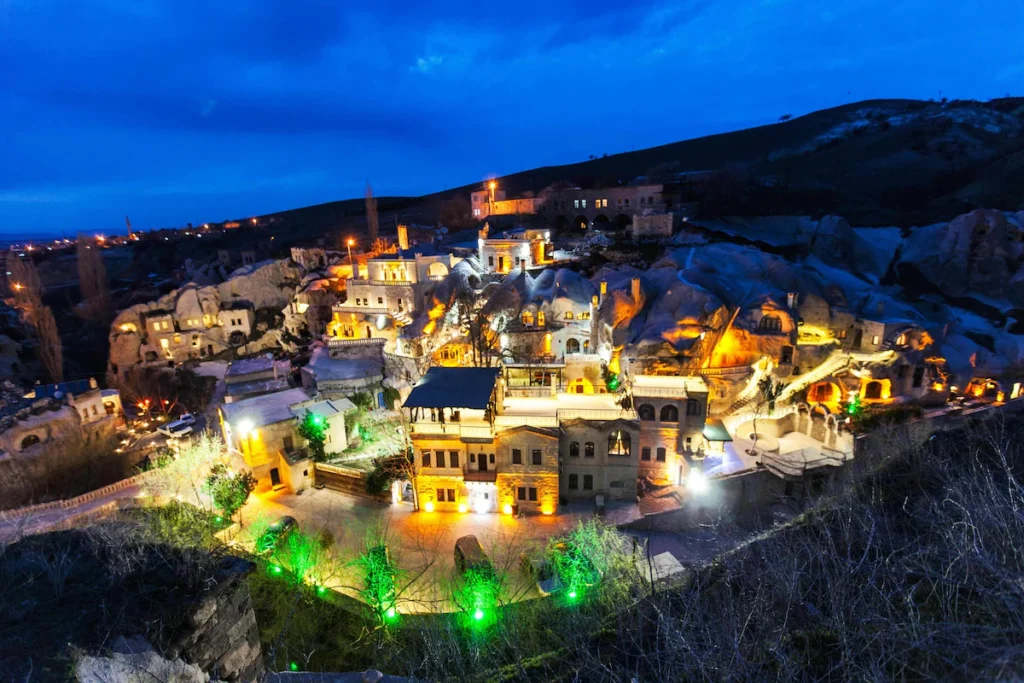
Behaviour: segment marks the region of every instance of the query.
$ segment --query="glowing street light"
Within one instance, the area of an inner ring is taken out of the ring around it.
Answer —
[[[687,482],[687,488],[692,492],[699,495],[705,493],[708,489],[708,481],[703,472],[697,469],[691,469]]]
[[[348,238],[346,242],[346,246],[347,246],[350,265],[353,269],[353,277],[354,275],[354,269],[351,251],[351,248],[354,244],[354,239]]]

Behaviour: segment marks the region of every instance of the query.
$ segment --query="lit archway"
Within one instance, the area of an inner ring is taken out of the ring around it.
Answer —
[[[574,220],[573,224],[576,229],[585,230],[589,227],[589,222],[587,218],[583,215],[578,215]]]

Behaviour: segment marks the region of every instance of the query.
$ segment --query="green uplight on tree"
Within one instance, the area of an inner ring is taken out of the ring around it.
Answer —
[[[484,615],[484,614],[483,610],[479,609],[479,608],[475,610],[474,615],[473,615],[475,620],[479,621],[483,619]]]
[[[289,664],[289,669],[294,672],[299,670],[297,669],[299,669],[297,662],[293,661],[292,660]]]
[[[299,435],[307,440],[310,454],[314,461],[323,461],[326,456],[325,449],[326,435],[328,427],[327,420],[323,417],[312,413],[307,410],[302,420],[299,424],[298,429]]]
[[[385,616],[389,619],[394,619],[397,615],[397,610],[393,607],[391,607],[386,610]]]
[[[575,590],[571,590],[568,594],[569,599],[574,599],[577,597],[577,593]]]
[[[271,568],[272,573],[280,575],[283,571],[283,569],[280,565],[274,564]]]

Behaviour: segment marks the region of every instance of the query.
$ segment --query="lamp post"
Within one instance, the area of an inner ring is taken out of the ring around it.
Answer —
[[[490,204],[489,209],[489,215],[493,214],[494,192],[495,194],[496,182],[493,180],[491,180],[488,185],[489,191],[489,200]]]
[[[351,251],[351,247],[354,243],[354,240],[350,237],[346,242],[350,264],[350,268],[352,268],[353,280],[355,274],[354,270],[354,266]]]

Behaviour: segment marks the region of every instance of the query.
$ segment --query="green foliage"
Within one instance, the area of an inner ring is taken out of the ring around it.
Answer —
[[[453,600],[458,608],[467,616],[472,626],[474,622],[492,622],[501,591],[501,582],[490,563],[468,567],[463,573],[460,583],[453,592]]]
[[[621,554],[621,537],[597,520],[579,522],[565,537],[549,539],[546,554],[548,562],[553,568],[563,586],[570,592],[598,583],[602,575],[610,569],[614,558]]]
[[[398,390],[392,387],[385,387],[383,391],[383,397],[385,406],[390,410],[394,410],[400,398],[400,394]]]
[[[392,619],[396,616],[396,600],[397,596],[395,584],[396,572],[386,545],[381,544],[373,545],[368,544],[367,549],[354,562],[363,586],[360,593],[376,617],[382,622]]]
[[[326,434],[329,427],[328,418],[316,415],[307,410],[302,420],[298,426],[299,435],[308,441],[309,452],[312,459],[317,462],[323,462],[326,456],[325,449]]]
[[[210,471],[205,481],[206,489],[212,497],[214,504],[226,517],[231,518],[244,506],[249,496],[256,486],[257,480],[250,472],[232,473],[223,463],[217,463],[211,467]]]
[[[758,382],[758,386],[761,398],[767,406],[769,414],[773,413],[776,406],[776,402],[786,385],[776,380],[770,375],[766,375]]]
[[[373,409],[375,405],[373,395],[367,392],[357,392],[348,397],[357,408],[364,411],[368,411]]]
[[[611,372],[611,371],[607,365],[602,365],[602,376],[607,388],[611,392],[617,392],[620,386],[620,382],[617,374]]]
[[[373,495],[380,495],[386,493],[394,481],[409,479],[413,469],[413,452],[409,449],[403,454],[382,457],[375,459],[373,468],[367,475],[366,480],[367,492]]]

